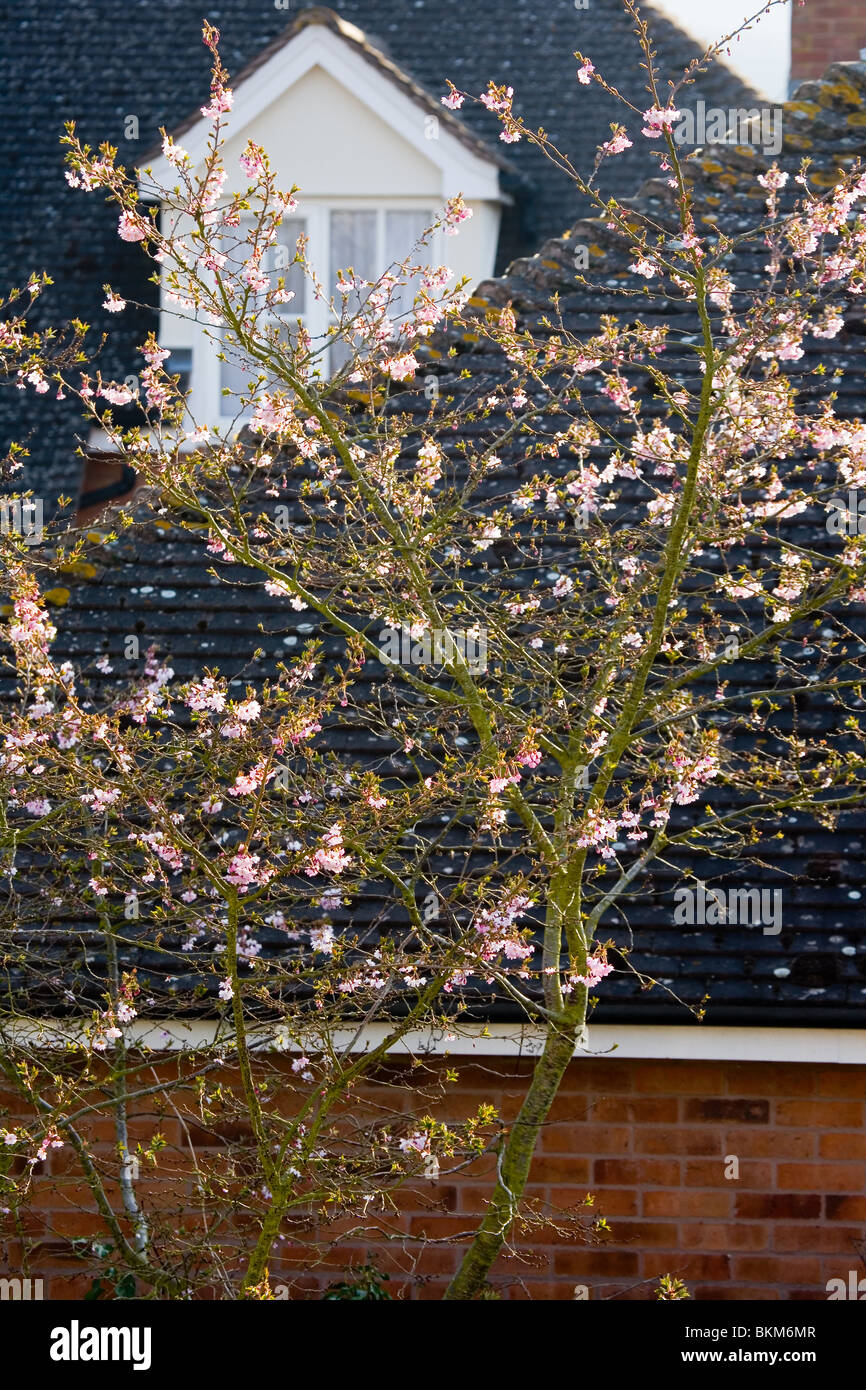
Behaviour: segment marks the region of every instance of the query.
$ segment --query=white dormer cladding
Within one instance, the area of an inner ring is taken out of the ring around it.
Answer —
[[[374,278],[409,254],[420,230],[433,221],[447,199],[461,193],[474,214],[453,238],[436,232],[422,259],[452,267],[456,281],[468,275],[470,288],[493,273],[502,203],[497,159],[478,143],[460,138],[443,107],[440,118],[422,94],[407,90],[408,81],[365,45],[361,32],[339,20],[338,25],[308,23],[237,83],[223,155],[227,172],[225,195],[247,188],[238,160],[250,138],[267,150],[281,188],[299,185],[298,206],[285,232],[293,246],[299,231],[309,236],[308,256],[329,292],[334,287],[337,271],[351,265],[365,278]],[[217,343],[208,337],[204,325],[185,315],[161,294],[160,341],[167,348],[192,352],[192,413],[198,422],[226,426],[232,418],[222,389],[235,388],[246,378],[242,365],[220,363]],[[301,318],[314,339],[327,332],[328,308],[295,282],[296,272],[288,285],[297,297],[286,309],[286,320]],[[204,117],[176,137],[199,170],[205,154],[211,123]],[[175,170],[161,155],[150,162],[156,182],[172,188],[178,179]]]

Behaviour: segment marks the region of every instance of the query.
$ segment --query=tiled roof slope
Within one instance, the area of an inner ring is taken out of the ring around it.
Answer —
[[[849,1025],[861,1021],[866,993],[866,927],[863,922],[865,814],[859,811],[832,831],[792,817],[784,826],[784,837],[761,846],[765,869],[726,874],[723,882],[785,887],[785,908],[781,935],[768,937],[753,928],[684,929],[671,926],[670,876],[645,881],[628,908],[628,932],[614,922],[608,929],[625,945],[633,932],[632,964],[670,985],[692,1005],[709,993],[709,1023]],[[288,615],[276,601],[268,608],[256,591],[254,612],[242,584],[217,590],[208,573],[212,560],[191,536],[158,521],[142,534],[123,539],[95,556],[96,572],[62,577],[70,598],[57,612],[61,653],[92,662],[102,650],[119,651],[122,635],[133,631],[160,644],[180,677],[213,663],[232,676],[247,662],[253,643],[265,647],[266,663],[301,642],[311,622],[309,613]],[[626,273],[621,253],[598,223],[585,223],[545,245],[537,256],[517,262],[507,276],[480,287],[479,301],[513,304],[522,320],[536,323],[557,290],[568,328],[584,336],[594,332],[600,313],[617,311],[622,303],[602,289],[622,284]],[[866,66],[837,66],[787,108],[789,129],[780,163],[793,170],[805,152],[812,156],[817,185],[829,183],[838,164],[866,153]],[[728,229],[752,224],[763,206],[753,195],[754,158],[748,151],[711,150],[695,170],[714,216]],[[854,303],[846,314],[847,329],[828,345],[807,341],[808,357],[792,367],[811,390],[809,373],[819,362],[847,371],[836,407],[841,414],[862,411],[862,393],[858,383],[863,327],[862,307]],[[606,980],[597,1019],[680,1022],[689,1016],[658,989],[642,995],[631,976],[618,973]],[[503,370],[502,363],[469,336],[461,342],[457,366],[470,373],[463,383],[443,359],[450,388],[486,392]],[[575,284],[572,249],[577,239],[601,247],[607,258],[592,290]],[[805,695],[798,703],[797,722],[805,735],[819,736],[831,717],[825,697]],[[854,655],[865,651],[863,610],[850,607],[832,621]],[[729,683],[744,692],[773,682],[770,663],[731,667]],[[824,514],[816,508],[795,518],[788,536],[816,545]],[[382,907],[378,885],[371,884],[352,913],[353,925],[375,921]],[[735,277],[741,286],[758,280],[765,255],[760,247],[742,254]],[[349,757],[361,761],[367,751],[360,733],[345,729],[334,743]],[[649,184],[638,199],[663,216],[666,194]],[[445,846],[436,867],[444,875],[463,852],[461,845]],[[682,862],[703,878],[719,872],[718,867],[695,855]],[[128,961],[157,973],[159,961],[144,947]],[[672,303],[661,317],[683,316],[677,326],[689,332],[689,307]],[[622,417],[610,406],[604,425],[622,431]],[[749,557],[745,548],[729,557],[732,566]],[[99,971],[98,948],[88,964]],[[507,1005],[497,1003],[490,1012],[507,1013]],[[784,649],[792,656],[797,646],[793,639]],[[367,662],[366,675],[375,677],[374,663]],[[832,661],[844,665],[844,649]],[[781,711],[779,728],[791,715]],[[62,941],[49,948],[62,953]]]
[[[691,932],[671,928],[670,874],[649,875],[628,908],[628,926],[612,933],[621,943],[635,946],[631,961],[695,1000],[689,989],[704,979],[711,997],[709,1017],[717,1022],[853,1022],[866,1010],[866,923],[863,916],[866,810],[847,815],[833,831],[788,816],[781,838],[761,844],[762,873],[735,872],[692,856],[682,861],[703,877],[731,886],[750,884],[784,888],[785,925],[778,938],[728,927]],[[509,304],[516,313],[518,331],[529,324],[537,331],[555,293],[566,330],[585,338],[597,331],[601,314],[625,312],[617,288],[637,288],[641,281],[626,268],[632,258],[599,218],[578,222],[566,235],[549,240],[535,256],[514,262],[505,277],[479,285],[474,302],[479,315],[492,306]],[[866,158],[866,62],[832,65],[821,81],[806,83],[785,107],[784,144],[778,163],[793,174],[808,156],[812,186],[818,193],[834,183],[838,172]],[[766,193],[754,179],[770,162],[746,147],[711,146],[691,162],[691,179],[698,199],[697,228],[714,224],[732,236],[760,220]],[[844,331],[830,344],[807,338],[802,360],[782,365],[799,386],[800,407],[807,409],[826,394],[832,378],[838,415],[862,418],[865,316],[862,297],[847,302]],[[846,656],[866,653],[864,605],[853,605],[814,632],[811,641],[848,631],[838,650],[840,678]],[[454,340],[460,368],[474,381],[494,382],[501,366],[471,331]],[[825,511],[817,506],[785,523],[785,539],[815,548],[836,548],[824,530]],[[757,240],[739,248],[734,264],[736,285],[746,292],[761,285],[767,248]],[[698,332],[697,316],[688,304],[655,300],[641,321],[672,324],[679,335]],[[673,228],[670,194],[663,183],[651,180],[629,204]],[[797,707],[803,736],[818,739],[836,717],[826,701],[808,696]],[[745,692],[774,682],[772,663],[730,667],[730,685]],[[618,412],[600,396],[592,408],[608,432],[625,442],[629,434]],[[574,285],[574,247],[589,245],[592,288]],[[606,993],[598,1017],[610,1017],[633,986],[618,977]],[[664,1017],[666,1008],[649,999],[634,1016]],[[728,563],[749,562],[748,546],[729,554]],[[783,206],[797,193],[792,178],[780,201]],[[794,641],[782,649],[793,656]]]
[[[65,120],[76,119],[83,140],[118,144],[120,162],[133,168],[154,143],[160,127],[175,128],[207,97],[209,59],[199,36],[204,15],[221,28],[223,62],[235,77],[309,5],[280,9],[264,0],[70,0],[55,6],[20,0],[8,12],[0,42],[0,178],[3,188],[0,287],[21,284],[33,270],[47,270],[56,284],[43,301],[41,321],[55,323],[77,316],[112,336],[100,360],[104,377],[121,378],[142,368],[137,348],[155,321],[149,314],[126,312],[118,323],[102,310],[102,285],[109,281],[125,299],[154,304],[143,258],[116,237],[116,219],[98,195],[88,197],[65,186],[59,140]],[[438,100],[448,78],[471,92],[483,91],[490,78],[513,85],[529,123],[543,126],[579,168],[591,168],[596,146],[620,112],[599,89],[577,86],[572,52],[580,47],[629,95],[642,98],[637,49],[619,0],[594,0],[587,11],[576,10],[570,0],[344,0],[332,7],[366,34],[370,43]],[[80,417],[73,403],[59,405],[0,386],[1,439],[29,437],[34,462],[26,482],[47,499],[76,492],[80,463],[73,455]],[[506,148],[521,181],[500,242],[500,266],[571,224],[580,211],[580,198],[536,149],[525,143]],[[713,107],[755,106],[754,96],[731,72],[719,66],[698,81],[684,104],[702,98]],[[661,69],[676,76],[699,51],[696,44],[662,17],[652,18]],[[483,108],[467,106],[459,118],[473,134],[500,149],[497,122]],[[633,189],[638,178],[637,150],[610,164],[610,189],[620,197]],[[125,139],[125,118],[138,117],[138,140]]]

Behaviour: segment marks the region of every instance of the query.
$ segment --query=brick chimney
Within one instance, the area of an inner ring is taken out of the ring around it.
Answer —
[[[858,60],[866,47],[866,2],[860,0],[794,0],[792,11],[791,83],[793,88],[802,81],[819,78],[832,62]]]

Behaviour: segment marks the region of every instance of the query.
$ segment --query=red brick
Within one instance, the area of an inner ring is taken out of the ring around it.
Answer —
[[[694,1296],[697,1301],[741,1301],[744,1296],[744,1292],[735,1285],[700,1285],[694,1292]],[[749,1301],[777,1301],[783,1296],[778,1290],[749,1285],[747,1297]]]
[[[546,1200],[559,1211],[567,1211],[571,1214],[576,1214],[578,1210],[592,1214],[600,1209],[600,1204],[607,1199],[608,1192],[598,1192],[582,1185],[575,1186],[552,1186],[545,1189]],[[583,1199],[588,1194],[595,1197],[595,1206],[583,1207]]]
[[[832,1128],[846,1128],[855,1129],[863,1123],[863,1102],[858,1101],[792,1100],[777,1102],[775,1116],[777,1124],[819,1129]]]
[[[587,1278],[604,1275],[611,1277],[616,1275],[635,1277],[638,1273],[638,1254],[628,1251],[594,1249],[557,1249],[554,1253],[554,1270],[558,1273]]]
[[[588,1160],[566,1156],[553,1156],[541,1154],[534,1157],[531,1168],[531,1179],[534,1183],[581,1184],[586,1183],[589,1165]]]
[[[706,1280],[727,1280],[731,1275],[731,1258],[728,1254],[714,1253],[705,1253],[697,1254],[680,1250],[667,1253],[654,1251],[643,1254],[642,1273],[646,1278],[658,1277],[660,1273],[676,1270],[678,1274],[688,1285],[691,1281]]]
[[[457,1202],[457,1210],[475,1215],[483,1214],[489,1202],[491,1190],[489,1185],[476,1185],[463,1182],[458,1189]]]
[[[675,1225],[668,1223],[628,1220],[620,1218],[615,1222],[614,1237],[616,1245],[629,1245],[651,1246],[670,1245],[676,1242],[677,1229]]]
[[[850,1259],[854,1259],[854,1253],[863,1239],[862,1226],[829,1225],[825,1223],[812,1223],[791,1226],[776,1222],[773,1227],[773,1249],[777,1251],[804,1251],[829,1254],[843,1253]]]
[[[848,1196],[826,1195],[825,1200],[825,1215],[828,1220],[866,1221],[866,1196]]]
[[[642,1063],[636,1072],[636,1090],[643,1092],[654,1092],[670,1095],[688,1095],[703,1096],[723,1093],[725,1070],[722,1064],[674,1060],[659,1062],[654,1061]]]
[[[734,1277],[752,1283],[772,1284],[792,1282],[821,1285],[821,1261],[816,1257],[809,1258],[760,1255],[761,1256],[737,1256],[734,1261]]]
[[[814,1094],[817,1084],[813,1068],[791,1063],[732,1062],[725,1065],[725,1087],[727,1095],[745,1097],[768,1097],[781,1096],[787,1098]]]
[[[616,1123],[623,1122],[638,1124],[675,1124],[679,1117],[679,1102],[678,1098],[656,1097],[631,1098],[622,1096],[610,1097],[598,1097],[591,1105],[591,1118],[596,1122]]]
[[[494,1282],[504,1300],[572,1300],[574,1283],[588,1282],[594,1298],[647,1299],[660,1275],[670,1271],[685,1279],[695,1299],[821,1299],[827,1279],[851,1268],[866,1225],[866,1139],[863,1128],[866,1067],[580,1058],[569,1067],[551,1118],[543,1129],[526,1199],[551,1212],[551,1225],[514,1230],[515,1249],[497,1262]],[[392,1274],[389,1290],[412,1300],[438,1300],[489,1199],[496,1158],[489,1154],[433,1182],[397,1188],[391,1210],[362,1222],[347,1216],[318,1232],[305,1228],[301,1216],[285,1224],[293,1240],[272,1263],[272,1281],[291,1283],[293,1298],[313,1300],[351,1264],[372,1261]],[[461,1080],[442,1089],[443,1062],[432,1058],[420,1068],[394,1064],[358,1090],[359,1101],[372,1119],[386,1107],[396,1118],[423,1103],[438,1117],[456,1122],[486,1101],[513,1117],[522,1101],[532,1064],[524,1059],[493,1059],[457,1064]],[[92,1277],[68,1266],[68,1239],[97,1232],[99,1221],[71,1150],[63,1150],[34,1177],[34,1205],[21,1214],[32,1276],[46,1278],[46,1295],[82,1297]],[[157,1221],[194,1231],[199,1217],[183,1210],[192,1197],[189,1154],[169,1148],[146,1185]],[[217,1162],[229,1143],[243,1165],[242,1130],[227,1121],[206,1129],[207,1150]],[[177,1122],[160,1116],[152,1098],[142,1098],[137,1124],[145,1141],[158,1128],[177,1143]],[[106,1172],[116,1172],[113,1125],[100,1117],[89,1129],[98,1139],[98,1162]],[[607,1216],[613,1232],[599,1244],[584,1242],[583,1230],[598,1216]],[[253,1213],[229,1223],[241,1246],[248,1243]],[[725,1179],[726,1155],[739,1157],[739,1180]],[[298,1099],[285,1087],[279,1112],[289,1114]],[[228,1067],[221,1079],[232,1090],[237,1080]],[[596,1197],[594,1207],[581,1205],[588,1190]]]
[[[638,1153],[658,1154],[662,1155],[674,1154],[705,1155],[718,1152],[719,1146],[718,1137],[709,1131],[700,1129],[647,1127],[636,1131],[634,1147]]]
[[[860,1133],[855,1134],[838,1131],[821,1135],[819,1141],[819,1149],[820,1157],[834,1159],[866,1160],[866,1134]]]
[[[866,1170],[862,1164],[851,1163],[847,1164],[826,1162],[820,1164],[798,1163],[780,1163],[778,1170],[778,1182],[780,1187],[796,1191],[827,1191],[843,1193],[862,1192]]]
[[[648,1216],[666,1216],[684,1219],[695,1215],[703,1219],[728,1217],[732,1215],[733,1195],[730,1191],[648,1191],[643,1193],[643,1215]]]
[[[561,1123],[546,1126],[541,1135],[538,1151],[543,1153],[574,1154],[585,1154],[586,1150],[585,1143],[581,1136],[582,1127],[573,1123]]]
[[[630,1094],[640,1089],[636,1082],[636,1072],[643,1064],[637,1061],[616,1058],[595,1058],[591,1059],[578,1059],[574,1061],[566,1074],[566,1083],[571,1075],[582,1084],[583,1088],[588,1095],[602,1095],[612,1092],[625,1092]]]
[[[678,1185],[680,1179],[681,1165],[677,1159],[655,1159],[651,1158],[627,1159],[597,1159],[593,1168],[593,1180],[596,1185],[609,1186],[617,1185],[674,1186]]]
[[[592,1215],[602,1215],[606,1217],[623,1216],[639,1216],[639,1195],[637,1191],[629,1189],[611,1188],[597,1194],[594,1207],[587,1210]]]
[[[703,1250],[764,1250],[769,1248],[769,1227],[763,1224],[755,1223],[725,1224],[718,1223],[689,1226],[689,1243],[693,1248]]]
[[[866,1066],[845,1065],[827,1066],[821,1067],[819,1071],[809,1068],[810,1075],[814,1070],[816,1094],[826,1098],[861,1098],[866,1092]]]
[[[417,1216],[410,1218],[409,1227],[413,1236],[420,1236],[439,1240],[474,1230],[474,1223],[458,1215],[449,1217],[433,1216]]]
[[[690,1099],[685,1104],[684,1120],[688,1123],[702,1122],[718,1124],[739,1123],[758,1124],[767,1125],[770,1117],[770,1103],[767,1099],[749,1098],[728,1099],[711,1097],[711,1098]]]
[[[575,1150],[579,1154],[593,1156],[623,1153],[630,1151],[633,1127],[583,1124],[574,1126]]]
[[[818,1220],[821,1212],[821,1197],[817,1195],[807,1195],[798,1193],[768,1192],[766,1193],[738,1193],[736,1204],[736,1217],[746,1219],[763,1218],[789,1220]]]
[[[762,1129],[752,1127],[726,1131],[724,1138],[725,1152],[737,1155],[740,1159],[741,1175],[745,1159],[755,1157],[780,1158],[813,1158],[817,1153],[817,1134],[813,1131],[778,1130],[774,1128]]]
[[[44,1292],[46,1298],[52,1300],[60,1300],[81,1301],[92,1285],[92,1276],[87,1275],[69,1276],[61,1276],[53,1275],[47,1282]]]

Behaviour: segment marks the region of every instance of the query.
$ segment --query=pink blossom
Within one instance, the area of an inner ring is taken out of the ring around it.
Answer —
[[[411,379],[414,375],[418,367],[418,363],[413,353],[409,352],[385,360],[382,365],[384,370],[393,380],[400,381]]]
[[[569,974],[563,987],[563,992],[567,994],[572,992],[575,984],[582,984],[591,988],[614,971],[612,967],[603,956],[588,956],[586,962],[586,973],[582,975],[576,972]]]
[[[481,103],[490,111],[496,113],[504,113],[510,109],[513,92],[513,87],[498,89],[491,83],[487,92],[483,93],[480,98]]]
[[[681,116],[681,111],[669,107],[664,109],[656,108],[650,108],[642,114],[645,124],[641,132],[645,137],[653,139],[659,138],[662,133],[670,130],[673,125]]]
[[[624,129],[620,129],[615,132],[610,140],[602,144],[601,149],[602,154],[607,155],[615,155],[622,152],[626,149],[632,147],[632,142],[628,139]]]
[[[346,854],[343,844],[341,827],[335,822],[323,838],[323,846],[316,850],[305,867],[307,876],[314,877],[321,871],[332,873],[342,873],[351,863],[351,857]]]
[[[252,855],[245,851],[240,851],[231,859],[226,875],[228,881],[237,888],[245,889],[259,880],[260,876],[258,868],[260,861],[259,855]]]
[[[224,709],[226,702],[225,694],[217,688],[215,678],[208,676],[200,682],[189,686],[184,702],[188,708],[198,711],[208,710],[218,712]]]
[[[446,235],[455,235],[460,224],[473,216],[472,209],[467,207],[461,195],[458,195],[448,200],[443,221],[443,229]]]
[[[399,1145],[401,1152],[406,1153],[417,1152],[423,1155],[427,1155],[430,1151],[430,1141],[429,1136],[416,1132],[406,1138],[400,1140]]]
[[[326,923],[320,926],[311,928],[310,933],[310,944],[313,951],[323,954],[333,954],[334,946],[334,932],[331,923]]]
[[[130,388],[117,386],[108,385],[101,388],[99,394],[111,403],[118,406],[122,406],[127,404],[134,399],[134,393]]]
[[[234,711],[235,717],[246,723],[252,722],[256,720],[261,712],[261,706],[257,700],[253,699],[249,699],[236,705]]]
[[[264,150],[250,140],[239,159],[239,164],[244,174],[251,180],[258,180],[266,174],[266,168]]]
[[[233,94],[231,90],[223,88],[219,82],[213,82],[211,90],[211,100],[209,105],[201,108],[201,114],[209,119],[215,120],[222,114],[231,110],[233,102]]]
[[[138,242],[143,240],[146,234],[146,229],[140,217],[125,210],[119,219],[118,234],[125,242]]]
[[[189,158],[188,152],[182,147],[176,144],[171,136],[167,134],[163,137],[162,147],[163,157],[176,168],[188,162]]]

